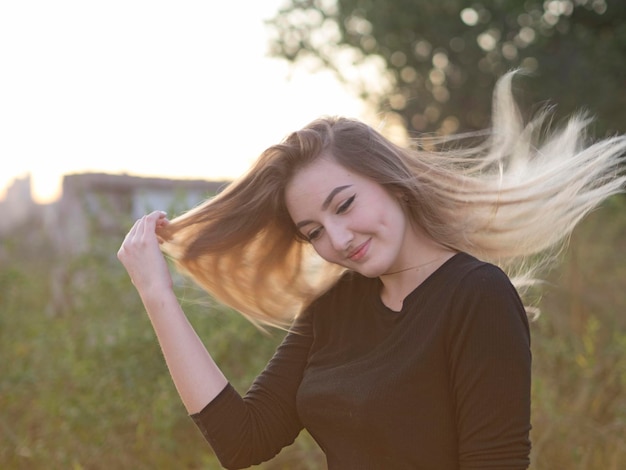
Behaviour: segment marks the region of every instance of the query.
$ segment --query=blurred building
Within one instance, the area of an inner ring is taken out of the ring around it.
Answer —
[[[40,209],[37,204],[33,201],[31,187],[31,179],[30,174],[22,177],[14,179],[12,183],[7,187],[4,200],[0,200],[0,236],[7,234],[17,227],[24,224],[32,217],[36,217]]]
[[[172,217],[197,205],[208,197],[217,193],[226,183],[201,180],[180,180],[97,173],[67,175],[64,177],[61,197],[45,223],[46,230],[58,252],[67,255],[77,254],[89,249],[92,241],[107,237],[122,237],[130,228],[134,220],[153,210],[164,210]]]
[[[23,232],[38,232],[29,236],[50,242],[52,250],[63,256],[81,253],[90,248],[90,240],[109,235],[116,236],[123,235],[132,226],[132,221],[153,210],[165,210],[171,217],[193,207],[220,190],[227,183],[202,180],[193,180],[140,177],[121,174],[87,173],[66,175],[63,180],[62,194],[59,200],[48,204],[37,204],[32,197],[30,175],[15,179],[7,189],[5,199],[0,201],[0,237],[9,236],[27,225],[30,229]]]
[[[226,183],[201,180],[180,180],[113,174],[87,173],[64,176],[61,196],[57,201],[47,204],[37,204],[32,198],[30,176],[16,179],[7,190],[5,198],[0,205],[0,265],[3,259],[26,255],[46,258],[47,263],[42,266],[48,271],[49,287],[49,297],[46,311],[52,315],[61,314],[69,308],[79,308],[75,295],[90,278],[100,276],[102,271],[118,265],[115,254],[124,237],[136,219],[153,210],[163,210],[173,217],[195,206],[218,192]],[[83,254],[98,261],[86,265],[80,260]],[[15,250],[16,242],[20,248]],[[13,243],[6,243],[10,238]]]

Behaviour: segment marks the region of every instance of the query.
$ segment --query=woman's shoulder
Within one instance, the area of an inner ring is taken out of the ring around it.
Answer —
[[[354,271],[345,271],[332,286],[314,299],[309,306],[307,310],[311,311],[320,310],[326,310],[331,305],[343,305],[348,306],[352,304],[356,301],[364,298],[376,291],[380,281],[375,279],[368,278]]]
[[[445,276],[442,276],[442,282],[446,282],[448,285],[455,284],[461,286],[465,286],[486,283],[500,283],[511,284],[509,277],[500,267],[492,263],[481,260],[474,256],[464,252],[460,252],[454,256],[443,266],[445,268]]]
[[[461,318],[465,318],[471,312],[480,312],[484,315],[491,311],[498,315],[500,311],[518,312],[514,316],[520,315],[526,317],[525,308],[518,292],[508,275],[498,265],[480,260],[470,255],[462,254],[456,261],[456,268],[452,275],[456,277],[456,282],[450,282],[451,299],[452,311],[456,311]]]
[[[498,303],[513,303],[516,307],[524,311],[523,305],[518,292],[512,281],[504,270],[495,264],[481,260],[467,253],[458,253],[443,266],[440,274],[431,286],[432,290],[438,293],[444,303],[447,298],[452,310],[458,309],[465,312],[469,306],[487,303],[491,304]],[[443,291],[447,295],[442,295]]]

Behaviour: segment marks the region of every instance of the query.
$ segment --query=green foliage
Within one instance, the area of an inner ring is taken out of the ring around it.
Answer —
[[[138,296],[114,254],[121,239],[95,238],[92,251],[65,262],[62,270],[53,256],[45,259],[41,255],[50,248],[42,245],[36,251],[20,243],[21,233],[11,239],[9,257],[1,263],[0,278],[0,469],[216,469],[221,467],[184,409],[169,376],[157,342]],[[235,387],[244,392],[272,355],[284,333],[263,334],[237,314],[212,304],[198,289],[180,280],[178,294],[190,319]],[[313,468],[320,454],[308,435],[304,432],[295,444],[274,461],[258,468]],[[64,306],[51,309],[51,277],[63,272]]]
[[[623,260],[626,249],[626,197],[613,198],[603,209],[595,213],[576,230],[561,266],[552,275],[542,302],[543,315],[533,324],[533,468],[537,470],[559,468],[576,469],[622,469],[626,463],[626,307],[626,265]]]
[[[187,415],[172,383],[147,317],[125,272],[113,255],[120,240],[104,237],[95,240],[93,251],[71,261],[65,266],[68,303],[60,310],[49,310],[51,265],[57,262],[43,243],[36,250],[23,242],[29,238],[19,233],[5,244],[9,254],[0,264],[0,457],[1,469],[220,469],[210,449]],[[626,197],[615,197],[577,229],[561,265],[550,276],[541,301],[542,316],[532,324],[534,364],[533,401],[533,469],[622,469],[626,463],[626,297],[622,294],[626,285]],[[180,281],[177,292],[190,319],[234,386],[243,393],[271,356],[283,333],[263,334],[238,315],[212,303],[197,288]],[[323,469],[323,456],[306,432],[294,444],[260,469]]]
[[[492,90],[496,79],[508,70],[522,68],[533,73],[536,77],[524,82],[525,100],[533,104],[546,101],[557,104],[565,116],[583,108],[598,116],[598,133],[626,131],[626,90],[623,85],[626,74],[626,3],[621,0],[501,0],[493,2],[479,2],[464,0],[292,0],[269,22],[275,36],[272,43],[273,54],[298,63],[313,62],[333,70],[358,94],[373,101],[377,109],[398,113],[410,131],[433,131],[444,133],[485,128],[489,123]]]

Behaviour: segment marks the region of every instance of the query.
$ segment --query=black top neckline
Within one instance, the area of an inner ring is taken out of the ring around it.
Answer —
[[[457,252],[443,263],[435,270],[422,282],[411,291],[407,295],[404,299],[400,310],[394,310],[385,305],[381,298],[380,292],[381,292],[383,285],[381,279],[376,277],[375,284],[376,288],[373,291],[373,301],[378,311],[383,314],[390,315],[401,315],[412,308],[412,306],[417,298],[419,298],[422,292],[427,289],[428,285],[436,280],[436,279],[447,271],[449,265],[453,264],[454,260],[458,259],[464,254],[461,252]]]

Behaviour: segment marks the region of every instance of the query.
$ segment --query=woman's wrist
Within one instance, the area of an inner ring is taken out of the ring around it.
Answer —
[[[143,304],[149,313],[155,313],[172,304],[178,305],[178,301],[171,285],[154,284],[139,291]]]

